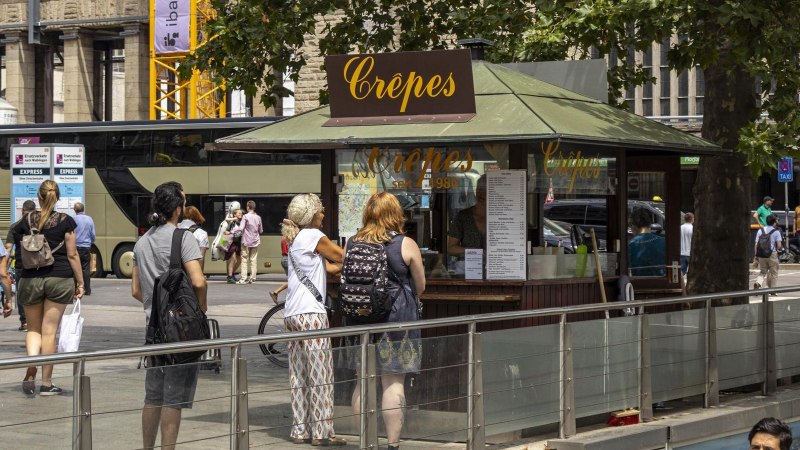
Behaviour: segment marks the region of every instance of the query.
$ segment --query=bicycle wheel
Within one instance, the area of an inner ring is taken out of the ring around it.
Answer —
[[[285,331],[284,324],[284,315],[283,317],[284,304],[282,303],[270,309],[263,317],[259,325],[258,332],[260,335],[282,333]],[[262,352],[270,362],[279,367],[284,368],[288,368],[288,351],[286,342],[281,342],[270,344],[263,344],[259,345]]]

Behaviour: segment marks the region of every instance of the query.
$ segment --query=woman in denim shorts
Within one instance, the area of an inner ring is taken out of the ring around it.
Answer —
[[[48,180],[42,183],[38,190],[38,198],[41,209],[25,215],[13,229],[16,241],[20,243],[23,236],[31,234],[31,228],[37,229],[46,239],[52,251],[54,262],[50,265],[34,269],[22,268],[20,272],[17,294],[27,316],[28,332],[26,336],[26,349],[29,356],[54,353],[56,349],[56,333],[66,306],[84,295],[84,283],[79,256],[77,252],[75,232],[76,224],[71,216],[53,211],[60,196],[60,191],[56,182]],[[42,365],[42,380],[39,392],[42,396],[58,395],[64,392],[52,383],[53,365]],[[29,367],[22,385],[23,392],[28,395],[35,395],[36,367]]]

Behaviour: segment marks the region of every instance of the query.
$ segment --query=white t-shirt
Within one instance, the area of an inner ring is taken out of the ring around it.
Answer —
[[[197,228],[193,233],[193,235],[197,241],[198,245],[201,249],[205,248],[206,249],[210,248],[208,233],[201,228]],[[178,227],[188,229],[197,224],[193,221],[189,219],[185,219],[178,224]]]
[[[681,227],[681,256],[690,256],[691,248],[691,244],[693,232],[693,223],[684,223]]]
[[[326,269],[324,257],[315,251],[320,239],[325,236],[323,232],[317,229],[303,229],[298,234],[290,246],[289,251],[295,261],[298,265],[301,273],[304,273],[317,289],[324,299],[326,295]],[[301,283],[292,265],[292,258],[289,258],[288,267],[288,283],[287,296],[285,304],[284,317],[310,313],[326,313],[324,305],[318,301],[307,287]]]

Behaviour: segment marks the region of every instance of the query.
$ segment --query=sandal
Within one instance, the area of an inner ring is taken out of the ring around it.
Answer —
[[[22,383],[22,388],[23,392],[27,395],[35,395],[35,378],[38,370],[37,367],[29,367],[27,370],[26,375]]]
[[[270,291],[269,294],[274,304],[278,305],[278,293],[274,291]]]
[[[311,444],[313,446],[342,446],[347,444],[347,441],[345,439],[338,437],[331,437],[326,439],[312,439]]]
[[[306,444],[311,442],[311,439],[309,438],[292,438],[292,443],[297,444]]]

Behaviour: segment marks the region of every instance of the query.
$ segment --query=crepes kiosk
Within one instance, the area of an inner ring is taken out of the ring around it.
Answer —
[[[616,299],[619,276],[630,276],[638,299],[680,293],[679,255],[680,199],[679,159],[681,155],[721,155],[727,152],[710,142],[499,65],[471,59],[469,50],[331,56],[325,60],[331,104],[260,128],[216,141],[215,149],[224,151],[320,153],[320,191],[327,212],[324,233],[341,244],[361,226],[361,210],[370,194],[386,190],[398,196],[407,216],[406,233],[417,241],[423,253],[428,287],[423,296],[425,318],[585,304],[601,301],[599,273],[608,301]],[[632,216],[651,222],[649,228],[631,222]],[[485,330],[515,324],[490,324]]]

